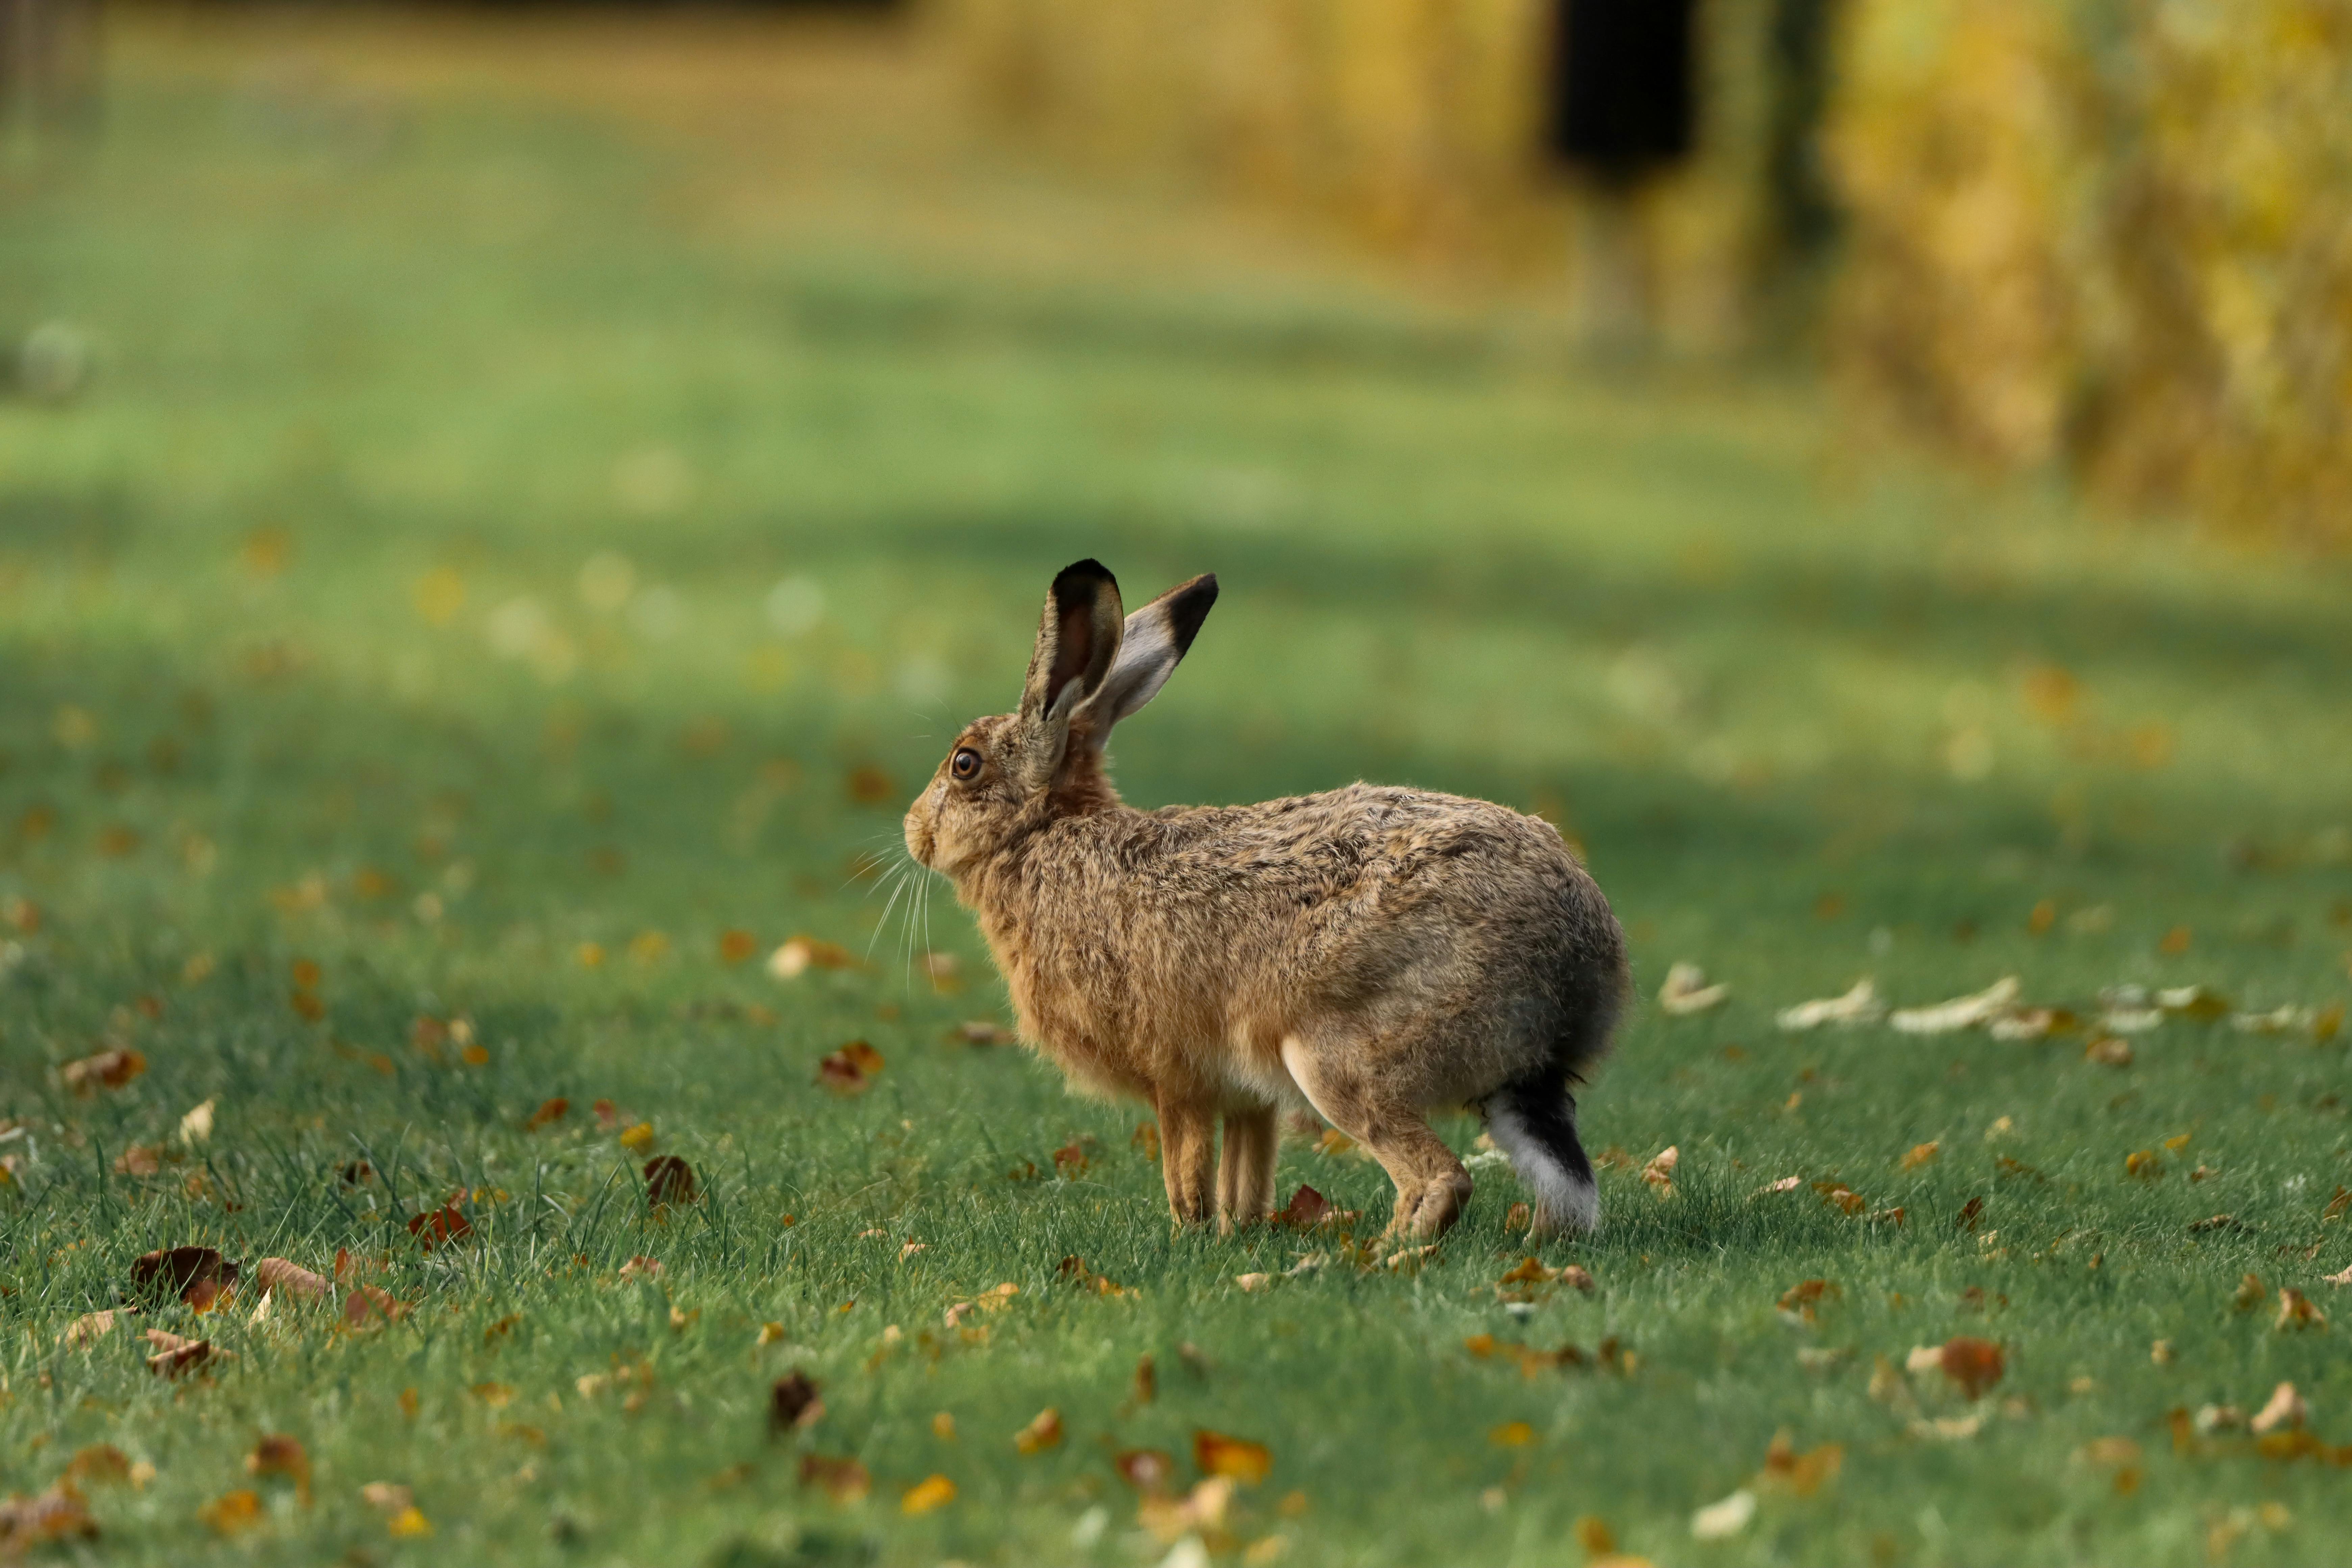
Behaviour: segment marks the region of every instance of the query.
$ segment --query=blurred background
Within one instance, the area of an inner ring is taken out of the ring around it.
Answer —
[[[720,929],[873,924],[898,812],[961,719],[1010,702],[1041,585],[1067,559],[1097,554],[1140,596],[1210,568],[1229,595],[1184,676],[1120,744],[1136,799],[1237,798],[1381,775],[1496,796],[1560,821],[1637,905],[1696,928],[1794,900],[1788,868],[1908,845],[1962,879],[2146,877],[2343,863],[2343,549],[2352,525],[2352,9],[2337,0],[2144,4],[1959,0],[939,0],[758,6],[262,6],[10,0],[0,10],[1,603],[6,605],[5,874],[26,897],[163,909],[474,952],[467,933],[539,953],[711,952]]]

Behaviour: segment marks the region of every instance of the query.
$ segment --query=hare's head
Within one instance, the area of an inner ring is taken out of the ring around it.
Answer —
[[[1055,577],[1047,597],[1017,711],[977,720],[966,727],[904,819],[905,842],[918,862],[952,877],[971,868],[1015,835],[1055,816],[1102,809],[1117,803],[1099,764],[1112,727],[1151,700],[1186,651],[1218,595],[1214,574],[1203,574],[1171,589],[1129,616],[1124,616],[1117,582],[1107,569],[1089,558],[1067,567]]]

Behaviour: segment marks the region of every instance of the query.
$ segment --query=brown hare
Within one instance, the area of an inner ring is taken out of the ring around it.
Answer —
[[[1018,710],[968,725],[904,819],[905,841],[917,862],[945,875],[978,921],[1009,986],[1024,1036],[1087,1089],[1144,1099],[1158,1114],[1166,1191],[1179,1223],[1205,1222],[1213,1211],[1225,1226],[1261,1220],[1271,1207],[1277,1110],[1303,1100],[1378,1158],[1398,1190],[1390,1232],[1433,1237],[1455,1221],[1473,1187],[1467,1172],[1426,1121],[1433,1108],[1475,1107],[1534,1194],[1538,1231],[1597,1225],[1597,1191],[1569,1090],[1605,1052],[1629,988],[1623,935],[1602,894],[1550,825],[1492,804],[1425,791],[1363,785],[1256,805],[1138,810],[1123,805],[1104,772],[1104,748],[1114,725],[1149,702],[1186,652],[1218,595],[1213,574],[1182,584],[1126,617],[1113,574],[1089,559],[1061,571],[1050,588]]]

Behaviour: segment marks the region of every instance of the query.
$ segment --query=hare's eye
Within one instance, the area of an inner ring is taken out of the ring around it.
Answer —
[[[955,779],[967,781],[975,777],[982,769],[982,758],[977,752],[969,748],[956,750],[950,765],[951,774]]]

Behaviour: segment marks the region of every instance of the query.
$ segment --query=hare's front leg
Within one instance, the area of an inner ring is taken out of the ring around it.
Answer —
[[[1276,1110],[1270,1106],[1228,1114],[1224,1119],[1218,1183],[1218,1205],[1221,1233],[1258,1223],[1271,1211],[1274,1194],[1273,1176],[1276,1150]]]
[[[1171,1095],[1161,1097],[1157,1104],[1164,1181],[1172,1215],[1180,1225],[1202,1224],[1210,1218],[1216,1159],[1214,1110],[1211,1103]]]

